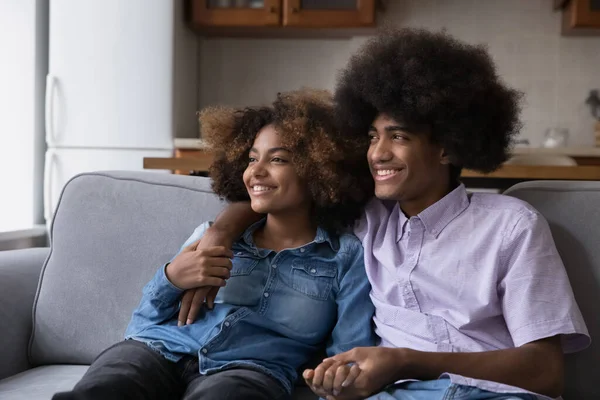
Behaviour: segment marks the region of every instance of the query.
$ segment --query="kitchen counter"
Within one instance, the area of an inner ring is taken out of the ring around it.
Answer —
[[[564,155],[574,157],[600,157],[600,147],[574,147],[552,148],[519,147],[518,147],[514,147],[512,154],[516,155],[537,154],[560,155]],[[199,150],[206,148],[202,140],[203,139],[187,138],[176,138],[174,141],[174,147],[178,149]]]

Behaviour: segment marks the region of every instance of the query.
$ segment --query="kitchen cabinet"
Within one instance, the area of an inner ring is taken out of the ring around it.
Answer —
[[[376,0],[190,0],[188,18],[191,27],[201,34],[220,36],[286,36],[290,33],[309,32],[313,29],[320,29],[314,36],[328,36],[328,28],[341,32],[345,29],[353,28],[353,34],[360,34],[360,29],[375,27]],[[364,33],[371,34],[372,30]]]
[[[563,18],[562,33],[565,35],[600,35],[600,0],[570,0],[562,2],[563,14]]]

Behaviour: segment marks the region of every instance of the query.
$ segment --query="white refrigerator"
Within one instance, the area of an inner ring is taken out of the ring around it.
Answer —
[[[193,136],[196,125],[196,37],[185,29],[182,11],[182,1],[162,0],[50,0],[49,21],[49,69],[46,82],[45,123],[47,150],[45,160],[44,185],[44,213],[47,223],[50,222],[62,189],[66,182],[78,173],[102,170],[143,170],[143,157],[171,157],[173,152],[173,140],[175,136]]]

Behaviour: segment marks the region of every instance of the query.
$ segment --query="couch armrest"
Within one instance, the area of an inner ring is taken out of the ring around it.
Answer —
[[[28,345],[32,328],[32,309],[41,270],[45,260],[49,253],[50,248],[30,248],[20,250],[0,251],[0,379],[16,374],[29,368],[28,353]]]

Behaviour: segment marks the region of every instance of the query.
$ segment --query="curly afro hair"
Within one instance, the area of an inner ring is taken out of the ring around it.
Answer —
[[[485,47],[466,44],[455,39],[445,32],[431,32],[419,29],[397,29],[388,27],[370,40],[351,59],[347,67],[341,71],[335,93],[336,111],[344,134],[351,136],[366,136],[370,125],[379,113],[384,113],[394,119],[410,125],[430,127],[433,142],[440,144],[446,151],[454,168],[453,176],[457,179],[462,167],[488,173],[496,169],[506,160],[514,137],[522,129],[519,118],[521,93],[504,85],[497,74],[495,66]]]
[[[232,202],[249,200],[249,196],[243,181],[243,173],[248,164],[249,151],[259,131],[267,125],[273,125],[286,148],[291,149],[294,168],[306,185],[313,203],[313,215],[318,225],[334,233],[339,233],[350,226],[360,215],[364,206],[373,193],[373,184],[365,157],[367,145],[364,140],[340,135],[335,116],[332,96],[326,90],[304,89],[279,94],[271,107],[236,109],[220,107],[212,107],[202,110],[199,117],[203,138],[216,156],[209,170],[213,189],[220,197]]]

